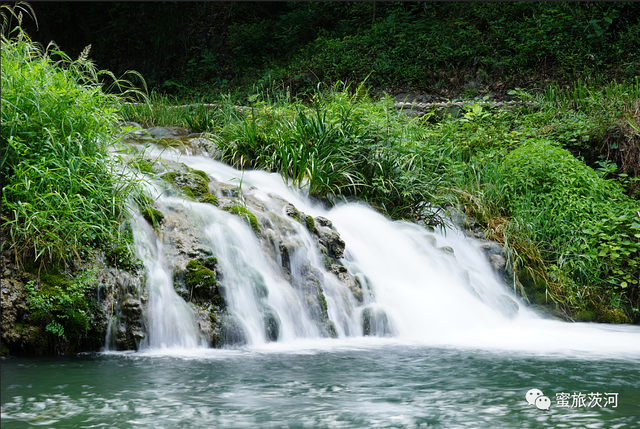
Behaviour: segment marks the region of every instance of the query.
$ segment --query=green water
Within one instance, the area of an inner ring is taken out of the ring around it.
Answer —
[[[323,348],[256,350],[211,350],[173,355],[125,354],[95,354],[61,358],[11,358],[2,360],[2,428],[44,427],[49,428],[358,428],[463,428],[640,428],[640,359],[585,358],[578,355],[531,355],[521,353],[403,345],[381,342],[375,344]],[[558,408],[555,393],[618,393],[618,406]],[[552,400],[549,412],[526,403],[525,395],[530,388],[538,388]]]

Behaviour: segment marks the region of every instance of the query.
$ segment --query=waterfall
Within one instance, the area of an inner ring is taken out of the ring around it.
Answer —
[[[211,179],[210,188],[220,200],[217,205],[186,200],[157,178],[149,189],[156,199],[156,205],[170,220],[165,223],[161,237],[140,215],[133,220],[135,243],[147,270],[147,311],[148,337],[141,347],[204,347],[218,344],[260,346],[271,342],[290,343],[304,339],[328,338],[386,337],[422,343],[537,350],[568,347],[578,350],[594,350],[604,331],[582,324],[570,324],[544,319],[526,307],[491,267],[482,249],[483,243],[468,237],[453,227],[431,231],[411,223],[391,221],[363,204],[349,203],[327,210],[286,185],[278,175],[259,171],[239,171],[209,158],[152,148],[145,155],[171,163],[181,163],[190,169],[203,171]],[[186,290],[179,296],[177,281],[188,260],[204,255],[215,256],[216,291],[224,297],[224,305],[214,306],[208,301],[187,303],[194,292]],[[223,208],[230,204],[241,206],[257,217],[260,233],[253,230],[246,218]],[[605,333],[611,349],[628,349],[628,340],[622,332],[618,337],[613,327]],[[187,236],[174,235],[180,229],[190,232]]]

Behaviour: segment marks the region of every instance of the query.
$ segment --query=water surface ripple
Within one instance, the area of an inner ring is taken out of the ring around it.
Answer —
[[[335,340],[324,340],[325,346],[293,349],[170,351],[139,353],[94,354],[62,358],[12,358],[2,360],[2,428],[42,427],[59,428],[209,428],[483,428],[640,428],[640,362],[627,359],[586,359],[579,356],[530,355],[520,352],[477,350],[377,342],[335,347]],[[555,393],[615,392],[619,394],[618,408],[557,408]],[[525,393],[532,388],[541,389],[551,400],[551,410],[543,411],[525,402]]]

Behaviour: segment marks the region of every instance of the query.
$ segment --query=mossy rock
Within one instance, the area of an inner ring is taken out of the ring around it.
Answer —
[[[387,314],[383,309],[367,307],[362,311],[362,318],[363,336],[386,336],[391,334],[391,331]]]
[[[155,228],[159,228],[164,221],[164,216],[162,212],[152,207],[144,207],[140,210],[145,220],[151,224]]]
[[[216,206],[218,205],[218,197],[214,195],[209,192],[198,198],[198,201],[202,203],[208,203],[213,205]]]
[[[193,172],[169,172],[162,175],[161,178],[175,186],[182,191],[185,195],[191,199],[199,199],[208,194],[210,195],[208,185],[208,181],[199,174],[195,173]]]
[[[594,322],[597,320],[598,316],[596,312],[594,311],[585,310],[578,312],[574,317],[575,320],[581,322]]]
[[[226,312],[223,312],[218,319],[218,323],[220,328],[219,334],[213,338],[213,347],[219,348],[226,346],[237,346],[247,344],[247,339],[243,327],[236,317]]]
[[[227,305],[222,293],[221,286],[217,283],[215,271],[217,266],[217,259],[213,256],[202,261],[198,260],[192,260],[187,264],[184,279],[185,287],[188,293],[187,300],[191,300],[203,303],[212,304],[223,310]]]
[[[265,330],[266,338],[270,341],[274,342],[278,340],[280,331],[280,326],[281,322],[279,316],[272,308],[268,308],[263,311],[263,318],[265,326]]]
[[[612,323],[614,324],[629,323],[628,317],[621,311],[617,309],[606,309],[600,311],[598,317],[598,321],[604,323]]]
[[[256,233],[260,233],[260,227],[256,217],[244,207],[237,205],[230,205],[223,208],[223,210],[242,216]]]
[[[141,172],[147,174],[154,174],[153,165],[154,163],[146,159],[142,158],[132,158],[127,164],[135,168]]]
[[[323,315],[326,315],[328,311],[328,307],[326,299],[323,293],[320,291],[317,296],[318,301],[321,311]]]

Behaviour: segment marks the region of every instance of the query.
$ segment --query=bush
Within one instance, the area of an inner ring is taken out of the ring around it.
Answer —
[[[43,261],[63,261],[73,257],[80,258],[84,251],[116,238],[130,184],[119,179],[113,163],[109,161],[107,146],[115,141],[114,135],[118,98],[104,93],[99,82],[99,73],[87,58],[89,47],[74,61],[52,44],[44,50],[19,30],[10,35],[2,34],[2,119],[1,126],[2,150],[1,173],[4,178],[2,228],[8,231],[11,246],[17,255]]]
[[[569,299],[568,305],[583,307],[598,294],[587,289],[600,288],[606,295],[618,294],[627,288],[635,290],[630,296],[636,295],[640,270],[640,218],[637,212],[637,202],[625,196],[622,187],[612,180],[605,180],[593,170],[572,156],[570,152],[547,141],[529,140],[525,144],[506,155],[503,165],[503,182],[509,214],[513,217],[522,219],[529,225],[532,238],[541,245],[543,259],[550,265],[555,265],[560,272],[566,274],[568,281],[560,286],[567,288],[561,294]],[[560,273],[556,278],[562,278]]]

